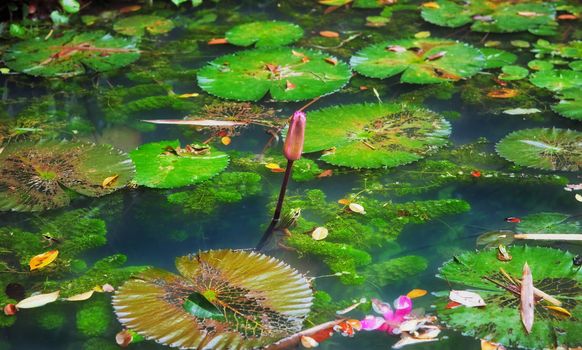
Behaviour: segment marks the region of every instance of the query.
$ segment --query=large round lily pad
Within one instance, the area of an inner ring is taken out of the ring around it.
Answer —
[[[582,345],[582,273],[577,273],[572,264],[573,255],[567,252],[549,248],[520,246],[509,249],[512,261],[498,261],[496,249],[467,253],[458,256],[441,267],[439,276],[449,283],[462,285],[459,289],[469,288],[476,292],[484,299],[486,307],[463,307],[447,308],[448,298],[444,298],[437,305],[439,318],[450,327],[461,331],[465,334],[503,344],[508,347],[537,349],[557,347],[574,348]],[[486,279],[490,278],[504,285],[508,284],[500,272],[501,267],[511,276],[521,279],[523,265],[526,261],[531,268],[534,287],[556,298],[562,303],[562,307],[571,313],[571,317],[548,308],[548,302],[537,302],[535,308],[535,319],[531,333],[527,335],[520,317],[520,296]]]
[[[309,113],[304,146],[304,153],[324,151],[320,159],[331,164],[359,168],[393,167],[416,161],[431,153],[445,144],[451,131],[450,125],[442,116],[423,108],[393,104],[353,104],[355,105],[334,106]]]
[[[187,146],[181,149],[179,140],[173,141],[162,141],[145,144],[132,151],[130,155],[136,166],[135,182],[139,185],[154,188],[173,188],[191,185],[210,179],[224,170],[229,162],[228,154],[203,147],[193,146]]]
[[[582,132],[579,132],[567,129],[549,128],[535,128],[520,130],[509,134],[496,145],[497,152],[503,157],[519,165],[535,168],[549,170],[574,171],[579,171],[582,167]]]
[[[532,214],[523,217],[521,222],[516,227],[517,231],[521,233],[534,234],[574,234],[580,232],[580,223],[577,221],[570,221],[571,216],[563,213],[545,212]]]
[[[176,275],[160,269],[150,269],[128,281],[117,291],[113,299],[113,305],[121,324],[146,337],[166,345],[186,349],[254,349],[262,347],[301,330],[304,320],[311,309],[312,291],[306,278],[280,260],[250,251],[214,250],[177,258],[176,265],[180,275]]]
[[[157,35],[166,33],[170,31],[174,28],[174,23],[170,20],[159,16],[151,15],[137,15],[131,17],[123,18],[115,22],[113,29],[118,32],[130,36],[142,36],[146,34]]]
[[[254,44],[257,48],[276,47],[290,44],[300,39],[303,35],[303,29],[297,25],[292,23],[279,21],[259,21],[244,24],[233,27],[226,34],[226,38],[229,43],[240,46],[250,46]]]
[[[273,99],[279,101],[294,101],[308,99],[334,92],[344,86],[350,80],[351,72],[348,65],[322,52],[301,49],[279,48],[277,49],[256,49],[219,57],[200,70],[197,77],[199,86],[209,93],[224,98],[239,100],[255,101],[260,99],[269,92]]]
[[[530,82],[536,86],[541,88],[545,88],[554,92],[558,92],[567,89],[575,88],[582,89],[582,72],[569,70],[544,70],[537,72],[530,77]]]
[[[422,17],[427,21],[434,24],[449,27],[459,27],[471,23],[471,30],[479,32],[490,32],[501,33],[508,32],[529,31],[535,34],[544,35],[552,34],[557,26],[555,19],[555,9],[554,4],[545,1],[531,0],[508,1],[504,2],[483,0],[476,0],[465,2],[458,2],[450,0],[438,0],[434,6],[424,6],[422,10]]]
[[[89,32],[76,34],[70,31],[59,37],[53,37],[47,40],[43,38],[37,38],[17,43],[8,49],[4,54],[3,59],[7,66],[12,70],[36,76],[56,76],[67,77],[82,74],[89,70],[101,72],[123,67],[132,63],[140,57],[140,53],[137,47],[137,40],[133,38],[123,38],[115,37],[102,31]]]
[[[70,200],[70,196],[66,189],[88,196],[97,197],[110,193],[127,185],[134,173],[134,167],[128,156],[122,152],[108,145],[99,145],[75,142],[56,142],[52,141],[39,144],[23,143],[12,143],[0,155],[0,211],[37,211],[67,206]]]
[[[446,39],[406,39],[386,42],[373,45],[363,49],[350,59],[350,63],[354,70],[365,76],[376,78],[387,78],[402,73],[401,82],[422,84],[431,83],[440,83],[444,81],[455,81],[472,76],[481,70],[485,64],[485,58],[480,51],[466,44]]]

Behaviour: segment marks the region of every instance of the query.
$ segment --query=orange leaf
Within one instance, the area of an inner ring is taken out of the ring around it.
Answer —
[[[273,169],[279,169],[280,167],[280,165],[276,163],[268,163],[264,166],[267,168],[272,170]]]
[[[285,172],[285,169],[283,168],[274,168],[276,169],[271,169],[271,172],[276,173],[281,173]]]
[[[350,200],[343,198],[339,200],[338,199],[338,203],[342,205],[349,205],[351,203]]]
[[[31,259],[29,263],[30,269],[31,271],[39,269],[41,269],[46,266],[53,262],[57,257],[59,253],[58,250],[52,250],[35,256]]]
[[[117,175],[110,176],[104,179],[102,183],[102,187],[105,188],[107,188],[113,186],[117,181],[119,177],[119,175],[115,174]]]
[[[523,267],[521,288],[520,295],[521,306],[520,311],[521,319],[524,326],[528,334],[530,333],[533,326],[534,320],[534,293],[533,278],[530,269],[526,261]]]
[[[333,174],[333,170],[329,169],[323,171],[317,176],[318,178],[331,177]]]
[[[126,6],[119,9],[119,13],[121,14],[133,12],[137,11],[141,9],[141,6],[139,5],[129,5],[131,6]]]
[[[332,31],[320,31],[319,34],[320,36],[328,38],[338,38],[340,36],[339,33]]]
[[[413,289],[406,295],[411,299],[413,299],[421,297],[427,294],[428,293],[426,290],[420,289]]]
[[[439,4],[436,2],[425,2],[427,3],[422,3],[422,7],[436,9],[440,8]]]
[[[326,62],[333,65],[337,65],[338,62],[337,59],[336,59],[332,57],[329,57],[324,59],[325,61]]]
[[[494,343],[483,339],[481,339],[481,350],[506,350],[506,348],[502,345],[498,343]]]
[[[572,317],[572,316],[571,312],[564,308],[557,306],[549,305],[544,307],[550,310],[554,311],[558,314],[562,315],[563,316]]]
[[[505,88],[500,88],[502,89],[494,90],[491,91],[486,95],[493,98],[503,98],[501,99],[511,98],[517,96],[518,92],[517,90]]]
[[[575,15],[571,14],[562,14],[557,17],[560,20],[575,20],[579,18]]]
[[[229,145],[231,142],[231,138],[227,136],[225,136],[221,138],[221,143],[224,145]]]
[[[286,91],[291,90],[296,88],[296,85],[291,82],[288,80],[286,80],[286,89],[285,89]]]
[[[226,38],[214,38],[208,41],[208,45],[215,45],[228,44],[228,42]]]

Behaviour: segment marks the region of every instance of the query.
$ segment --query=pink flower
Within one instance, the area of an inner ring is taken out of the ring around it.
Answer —
[[[408,297],[403,295],[394,300],[394,310],[389,304],[376,299],[372,299],[372,306],[375,312],[383,316],[381,317],[371,315],[367,315],[361,322],[363,330],[374,330],[383,331],[392,334],[397,334],[399,333],[398,329],[400,325],[411,312],[412,310],[412,300]]]
[[[295,161],[301,158],[302,151],[303,149],[306,120],[306,116],[304,112],[300,111],[296,111],[292,116],[290,122],[283,150],[284,155],[287,159],[291,161]]]

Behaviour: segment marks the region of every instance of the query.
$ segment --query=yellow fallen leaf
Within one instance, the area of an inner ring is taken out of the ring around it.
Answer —
[[[422,3],[421,7],[436,9],[440,8],[439,4],[436,2],[425,2],[427,3]]]
[[[431,36],[431,32],[429,31],[421,31],[414,34],[414,37],[419,39],[423,38],[427,38]]]
[[[184,94],[179,95],[176,97],[184,99],[186,98],[197,97],[199,96],[199,93],[186,93]]]
[[[95,291],[94,290],[90,290],[90,291],[78,294],[65,299],[67,301],[83,301],[87,300],[91,298]]]
[[[53,302],[57,300],[61,291],[51,292],[53,293],[42,294],[38,294],[22,300],[15,305],[19,309],[28,309],[33,308],[40,307]]]
[[[51,263],[57,258],[59,253],[58,250],[52,250],[35,256],[31,259],[29,263],[30,269],[31,271],[39,269],[41,269],[45,267]]]
[[[569,317],[573,316],[572,315],[567,309],[557,306],[549,305],[551,306],[545,306],[545,308],[546,308],[566,316]]]
[[[318,227],[313,230],[311,235],[314,240],[321,240],[325,239],[328,235],[329,233],[327,228],[323,227]]]
[[[279,169],[282,168],[278,165],[280,164],[275,163],[267,163],[265,166],[266,168],[271,169]]]
[[[231,142],[231,138],[227,136],[225,136],[221,138],[221,143],[224,145],[229,145]]]
[[[427,294],[428,293],[426,290],[420,289],[413,289],[406,295],[411,299],[413,299],[421,297]]]
[[[107,188],[113,186],[117,181],[119,177],[119,175],[115,174],[117,175],[110,176],[106,178],[102,181],[102,186],[103,188]]]

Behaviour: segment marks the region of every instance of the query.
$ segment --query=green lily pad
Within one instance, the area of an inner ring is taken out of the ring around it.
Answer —
[[[118,289],[113,299],[113,307],[121,323],[128,328],[162,344],[188,349],[255,349],[262,348],[302,329],[303,323],[311,308],[313,296],[310,284],[305,277],[282,261],[253,251],[213,250],[176,258],[176,265],[180,276],[161,269],[152,268],[129,280]]]
[[[439,115],[431,111],[416,107],[393,104],[353,104],[355,105],[334,106],[309,113],[309,120],[306,129],[304,152],[308,153],[327,150],[333,150],[324,153],[320,159],[331,164],[356,168],[366,168],[395,167],[416,161],[431,153],[445,144],[451,131],[449,122]]]
[[[439,319],[452,328],[474,337],[489,340],[510,347],[535,349],[560,347],[571,348],[582,345],[582,323],[580,317],[582,313],[582,274],[575,271],[572,265],[573,254],[555,249],[539,247],[516,247],[510,249],[511,261],[503,262],[497,259],[497,250],[485,250],[477,252],[465,253],[446,263],[441,267],[439,276],[450,283],[459,284],[475,290],[484,300],[487,306],[476,308],[463,307],[447,308],[448,298],[442,298],[437,307]],[[535,320],[531,333],[527,334],[522,324],[520,314],[520,297],[484,278],[487,277],[503,284],[507,284],[500,272],[500,267],[513,277],[521,278],[523,265],[526,261],[531,268],[534,286],[556,298],[563,303],[562,307],[573,314],[569,317],[544,307],[547,303],[537,303],[535,307]]]
[[[504,66],[500,69],[502,70],[502,74],[499,75],[499,79],[508,81],[515,80],[520,80],[525,78],[529,75],[529,71],[527,69],[520,66],[514,65],[506,65],[508,66]]]
[[[578,60],[576,61],[570,62],[568,65],[572,70],[577,71],[582,71],[582,60]]]
[[[140,56],[140,52],[137,48],[137,42],[135,38],[121,38],[112,36],[102,31],[96,31],[77,34],[70,32],[58,37],[45,40],[41,37],[17,43],[9,48],[3,56],[3,60],[8,67],[13,70],[35,76],[55,76],[68,77],[82,74],[90,70],[98,72],[108,71],[126,66],[137,60]]]
[[[421,14],[424,20],[437,25],[456,28],[471,23],[471,30],[479,32],[491,32],[498,33],[528,31],[540,35],[551,35],[557,26],[555,19],[555,9],[553,4],[536,0],[524,0],[517,2],[496,2],[484,0],[478,0],[462,3],[458,3],[451,0],[437,0],[438,7],[423,7]]]
[[[154,188],[173,188],[191,185],[210,179],[224,170],[227,166],[229,162],[229,158],[227,154],[222,152],[208,149],[207,151],[199,154],[185,152],[176,152],[180,146],[178,139],[173,141],[163,141],[144,144],[137,149],[132,151],[130,155],[136,166],[136,171],[135,182],[139,185]]]
[[[174,28],[174,23],[170,20],[159,16],[151,15],[137,15],[131,17],[123,18],[115,22],[113,29],[117,32],[130,36],[142,36],[146,34],[156,35],[168,33]]]
[[[517,232],[531,234],[559,234],[580,233],[580,223],[576,221],[567,221],[570,219],[570,215],[559,213],[552,213],[545,212],[541,213],[531,214],[522,218],[522,221],[516,226]]]
[[[577,87],[575,88],[571,88],[560,92],[559,98],[561,98],[558,104],[553,105],[552,108],[554,111],[565,117],[575,120],[582,120],[582,87]]]
[[[499,68],[504,66],[513,64],[517,59],[516,55],[510,52],[503,50],[492,48],[483,48],[479,50],[483,53],[485,60],[485,64],[483,68],[488,69],[495,68]]]
[[[98,197],[108,194],[126,186],[134,175],[134,167],[127,155],[108,145],[99,145],[76,142],[59,142],[53,141],[38,144],[24,143],[13,143],[6,147],[0,155],[0,211],[38,211],[62,207],[68,205],[70,201],[70,195],[66,189],[91,197]],[[104,181],[111,177],[116,177],[103,186]]]
[[[485,58],[480,51],[466,44],[446,39],[406,39],[386,42],[373,45],[363,49],[350,59],[350,63],[354,70],[365,76],[376,78],[387,78],[402,73],[401,82],[422,84],[433,83],[440,83],[444,81],[455,81],[472,76],[481,70],[485,64]]]
[[[295,101],[309,99],[337,91],[347,83],[351,76],[351,72],[347,64],[340,61],[334,64],[325,60],[336,60],[333,57],[318,51],[302,49],[277,48],[277,49],[262,49],[250,50],[220,57],[211,62],[200,70],[197,77],[199,86],[204,90],[213,95],[224,98],[249,101],[257,101],[268,93],[277,101]]]
[[[497,143],[496,149],[500,156],[519,165],[546,170],[579,171],[582,167],[582,132],[567,129],[549,128],[535,128],[533,129],[526,129],[513,132]]]
[[[226,32],[226,38],[229,43],[240,46],[250,46],[254,44],[257,48],[262,48],[283,46],[298,41],[303,35],[303,29],[297,25],[292,23],[279,21],[259,21],[235,26]]]
[[[558,56],[568,58],[582,59],[582,41],[574,41],[567,43],[552,43],[546,40],[540,39],[534,44],[534,48],[532,51],[542,55]]]
[[[567,70],[544,70],[535,73],[530,78],[531,83],[538,87],[543,88],[556,92],[571,88],[578,88],[582,87],[582,72]]]
[[[344,6],[351,4],[352,7],[357,8],[365,8],[369,9],[374,8],[380,8],[391,4],[385,1],[379,0],[320,0],[319,3],[324,5],[331,6],[335,6],[339,7]]]
[[[528,67],[533,70],[539,71],[544,70],[549,70],[553,69],[553,63],[548,61],[540,60],[533,60],[528,62]]]

